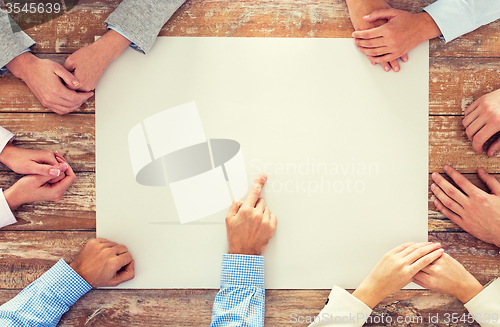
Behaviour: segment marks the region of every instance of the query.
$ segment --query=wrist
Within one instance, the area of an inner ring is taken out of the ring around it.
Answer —
[[[463,283],[466,284],[458,288],[458,293],[454,295],[458,299],[464,304],[468,302],[483,290],[484,288],[474,277],[473,280]]]
[[[6,66],[13,75],[18,78],[24,80],[31,70],[32,65],[39,59],[30,52],[26,52],[11,60]]]
[[[0,153],[0,162],[8,166],[9,158],[11,155],[12,151],[16,150],[15,149],[11,142],[8,142],[5,147],[4,147]]]
[[[108,64],[120,56],[120,55],[132,42],[119,33],[113,30],[109,30],[108,32],[96,41],[97,45],[102,46],[103,53],[105,54]]]
[[[16,209],[23,204],[24,204],[22,200],[20,198],[15,190],[15,189],[14,185],[9,188],[3,191],[6,201],[9,206],[10,210],[12,211]]]
[[[442,34],[438,26],[435,22],[433,18],[426,12],[423,12],[416,14],[418,19],[420,23],[418,24],[417,25],[421,31],[421,37],[422,35],[420,42],[424,42],[431,39],[438,37]]]
[[[378,305],[385,297],[382,293],[370,287],[367,287],[362,284],[352,293],[352,295],[372,309]]]

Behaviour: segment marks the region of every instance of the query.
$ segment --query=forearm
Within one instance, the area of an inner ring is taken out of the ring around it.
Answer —
[[[26,52],[11,60],[6,66],[13,75],[20,79],[25,80],[29,73],[33,64],[39,59],[30,52]]]
[[[374,27],[374,25],[363,20],[363,17],[371,13],[376,10],[390,8],[386,1],[382,0],[346,0],[350,17],[355,30],[362,30]],[[382,21],[378,24],[374,24],[377,25],[382,24]]]
[[[228,326],[264,326],[265,300],[264,277],[264,266],[263,257],[259,256],[241,255],[229,255],[224,255],[221,282],[221,288],[215,299],[212,315],[211,327]]]
[[[57,325],[61,317],[80,297],[92,288],[61,259],[57,264],[18,294],[15,298],[0,306],[0,326],[38,326],[51,327]]]
[[[132,42],[117,32],[110,29],[106,34],[101,37],[96,41],[96,45],[98,45],[102,48],[102,52],[105,56],[105,60],[109,63],[120,56],[120,55],[130,44]]]

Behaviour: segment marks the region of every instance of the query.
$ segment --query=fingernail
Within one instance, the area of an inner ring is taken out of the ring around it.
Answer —
[[[259,175],[259,178],[263,180],[264,181],[268,180],[267,179],[267,175],[263,173]]]
[[[446,173],[449,169],[449,165],[448,167],[447,165],[443,167],[443,169]]]
[[[61,163],[59,166],[60,170],[67,170],[69,166],[65,163]]]
[[[437,207],[438,203],[438,200],[436,199],[435,198],[434,202],[433,202],[436,207]],[[438,208],[438,210],[439,210],[439,209]]]
[[[78,86],[79,84],[79,82],[77,80],[73,80],[72,82],[74,86]]]
[[[355,35],[353,31],[352,36],[354,39],[355,37]]]
[[[53,152],[56,154],[61,154],[57,151]]]
[[[433,184],[431,186],[431,190],[435,190],[436,186],[437,185]]]
[[[434,172],[432,174],[432,178],[434,181],[437,177],[437,174],[438,173]]]
[[[366,15],[362,18],[369,18],[370,16],[371,15]]]
[[[383,69],[387,72],[391,69],[389,68],[391,67],[387,66]]]
[[[50,169],[49,171],[49,175],[51,176],[58,177],[60,175],[61,171],[57,169]]]
[[[395,68],[394,66],[394,71],[397,72],[401,69],[400,68],[396,66]]]

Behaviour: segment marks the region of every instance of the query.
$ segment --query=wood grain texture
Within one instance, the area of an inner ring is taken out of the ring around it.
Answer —
[[[70,262],[86,241],[95,237],[95,100],[94,96],[76,113],[60,117],[43,108],[23,82],[8,74],[0,78],[0,124],[16,133],[16,145],[26,148],[59,150],[68,159],[79,177],[60,202],[23,205],[15,213],[19,222],[0,231],[0,303],[6,302],[55,263],[60,257]],[[483,190],[488,190],[475,174],[477,167],[483,167],[500,179],[500,162],[498,156],[491,158],[474,153],[461,124],[463,110],[479,97],[500,87],[500,42],[500,22],[494,22],[447,44],[438,39],[430,41],[429,170],[441,172],[445,164],[452,165]],[[350,37],[353,30],[344,0],[188,0],[161,30],[160,36],[255,37]],[[212,306],[217,290],[112,290],[91,290],[63,317],[59,326],[178,326],[209,325]],[[66,15],[46,24],[32,28],[28,32],[38,43],[33,50],[40,57],[63,63],[69,54],[92,42],[95,36],[106,32],[103,21],[119,4],[120,0],[81,0],[76,8]],[[434,196],[428,191],[429,240],[441,242],[446,251],[458,260],[484,284],[500,274],[498,248],[480,241],[466,233],[436,210],[432,203]],[[462,304],[452,297],[427,291],[401,291],[384,300],[374,311],[372,317],[383,315],[423,318],[423,323],[428,324],[428,314],[439,314],[439,323],[432,326],[449,326],[444,321],[444,313],[467,313]],[[307,323],[290,324],[290,314],[313,316],[319,314],[330,290],[266,290],[266,326],[307,326]],[[388,2],[395,8],[417,12],[434,0],[397,0]],[[0,164],[0,187],[9,187],[20,177]],[[393,326],[422,326],[417,320],[406,324],[393,322]],[[373,323],[368,326],[379,326],[387,324]]]
[[[61,116],[51,113],[36,114],[30,113],[6,113],[0,115],[0,126],[4,127],[16,135],[14,143],[17,146],[30,149],[46,149],[54,151],[58,151],[67,159],[74,171],[95,171],[95,119],[94,115],[79,114],[72,114]],[[0,171],[5,169],[5,167],[0,167]]]
[[[160,36],[264,37],[350,37],[353,30],[344,0],[283,0],[279,1],[267,0],[256,1],[248,0],[233,1],[227,0],[188,0],[174,15],[161,31]],[[118,5],[119,1],[101,1],[97,2],[81,1],[78,6],[65,15],[47,23],[29,29],[27,33],[38,42],[34,49],[35,53],[70,53],[92,42],[95,35],[103,35],[107,29],[103,23],[106,18]],[[500,55],[500,46],[498,40],[499,23],[492,23],[447,44],[438,39],[431,40],[431,56],[470,57],[495,57]],[[388,2],[395,8],[417,12],[434,1],[421,1],[399,0]]]
[[[63,318],[60,326],[102,326],[157,326],[172,325],[179,326],[208,325],[213,302],[217,290],[187,290],[93,290],[82,298]],[[0,303],[6,302],[22,288],[38,277],[61,257],[70,262],[83,244],[95,234],[86,232],[7,232],[0,232],[0,251],[2,258],[0,273]],[[479,241],[465,233],[430,233],[429,240],[441,243],[448,253],[457,259],[483,283],[495,277],[500,260],[497,248]],[[266,326],[282,326],[290,322],[290,315],[294,313],[304,316],[317,315],[323,306],[330,290],[269,290],[265,293],[267,298],[266,313]],[[395,317],[399,315],[428,317],[429,314],[452,312],[463,313],[465,309],[456,299],[427,291],[401,291],[389,297],[376,307],[373,315],[389,314]],[[307,324],[293,324],[303,326]]]

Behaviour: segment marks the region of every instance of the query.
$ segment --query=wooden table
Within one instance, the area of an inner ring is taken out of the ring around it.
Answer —
[[[95,237],[95,105],[93,97],[76,112],[62,117],[45,110],[24,83],[9,74],[0,79],[0,125],[16,133],[16,145],[26,148],[58,150],[66,156],[77,173],[78,179],[60,202],[23,205],[15,214],[19,223],[0,230],[0,303],[5,302],[47,270],[60,258],[70,262],[86,241]],[[475,173],[478,167],[483,167],[491,173],[500,174],[500,159],[475,154],[461,124],[464,108],[484,94],[500,87],[500,39],[500,22],[495,22],[448,44],[438,39],[430,41],[430,111],[429,172],[441,170],[445,164],[451,164],[477,185],[485,189]],[[353,30],[344,0],[188,0],[163,28],[161,36],[251,37],[350,37]],[[86,295],[62,318],[60,326],[208,326],[216,290],[93,290]],[[28,34],[39,43],[32,49],[37,55],[62,63],[69,54],[93,41],[94,35],[102,35],[106,31],[103,21],[120,4],[118,0],[81,0],[77,7],[65,16],[29,30]],[[429,192],[429,240],[441,242],[446,251],[458,260],[484,284],[500,274],[498,248],[480,241],[464,232],[435,209]],[[466,313],[461,303],[452,297],[427,291],[401,291],[383,301],[374,311],[374,315],[388,314],[393,316],[416,317],[440,314],[440,325],[444,325],[444,313]],[[266,326],[307,325],[290,323],[290,313],[306,316],[318,315],[330,290],[267,290]],[[433,0],[398,0],[390,2],[393,7],[416,12]],[[0,186],[7,188],[20,177],[1,165]],[[404,189],[404,175],[401,184],[394,187]]]

